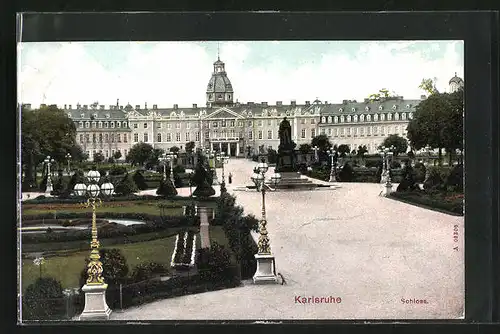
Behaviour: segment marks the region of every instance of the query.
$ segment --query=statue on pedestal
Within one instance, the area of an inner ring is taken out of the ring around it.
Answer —
[[[278,149],[278,155],[276,167],[276,172],[297,172],[296,157],[295,151],[296,143],[293,142],[291,132],[291,126],[289,122],[285,116],[283,120],[280,124],[279,129],[278,135],[279,134],[280,143]]]

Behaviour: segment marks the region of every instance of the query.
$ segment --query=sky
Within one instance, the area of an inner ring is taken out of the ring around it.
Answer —
[[[227,74],[233,86],[235,102],[266,102],[272,104],[279,100],[286,104],[295,99],[298,104],[317,99],[334,103],[347,99],[360,101],[383,88],[409,99],[418,99],[424,92],[418,88],[423,78],[436,78],[436,85],[439,91],[447,91],[449,79],[456,74],[463,78],[463,41],[221,41],[202,42],[63,42],[19,43],[18,48],[18,103],[31,103],[33,107],[42,104],[91,104],[95,102],[106,105],[115,105],[118,98],[121,105],[132,105],[170,107],[177,103],[179,107],[189,107],[195,103],[203,107],[206,103],[205,92],[218,54],[225,65]]]

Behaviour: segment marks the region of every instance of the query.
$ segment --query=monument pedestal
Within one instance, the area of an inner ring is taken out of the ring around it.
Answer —
[[[201,244],[201,248],[210,248],[209,224],[208,217],[207,208],[205,207],[198,207],[198,212],[200,216],[200,232]]]
[[[386,197],[390,195],[392,192],[392,183],[386,182],[383,186],[382,192],[382,196]]]
[[[302,178],[300,174],[296,172],[280,172],[281,180],[275,187],[271,181],[267,181],[266,183],[277,189],[286,190],[286,189],[293,190],[308,190],[313,189],[318,186],[310,180],[306,178]]]
[[[82,287],[82,290],[85,294],[85,306],[83,311],[78,320],[92,321],[97,320],[109,320],[110,315],[112,311],[107,304],[106,299],[106,294],[107,284],[99,284],[91,285],[87,284]]]
[[[253,277],[254,284],[274,284],[278,282],[275,270],[275,257],[271,254],[254,254],[257,261],[257,267],[256,272]]]

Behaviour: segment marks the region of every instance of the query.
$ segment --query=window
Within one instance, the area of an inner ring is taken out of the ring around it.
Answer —
[[[351,117],[349,114],[347,117],[347,122],[351,122]]]
[[[354,136],[357,136],[358,134],[358,128],[357,127],[353,129]]]
[[[338,123],[338,118],[336,115],[334,118],[334,123]],[[331,116],[330,117],[331,119]]]
[[[85,140],[88,144],[90,141],[89,134],[85,134]]]
[[[134,129],[137,129],[138,128],[138,124],[136,123],[134,123],[133,126]]]
[[[387,114],[387,119],[390,120],[392,120],[392,114],[390,113]]]
[[[102,134],[99,134],[99,142],[101,142],[102,144],[103,140]]]
[[[148,142],[149,138],[148,137],[148,133],[144,133],[143,136],[143,140],[144,142]]]
[[[360,135],[363,136],[364,136],[365,132],[365,128],[363,127],[361,128],[360,128],[359,132],[360,130]]]
[[[339,108],[339,112],[343,112],[343,108]]]
[[[226,120],[222,120],[221,123],[221,127],[226,127]]]
[[[380,116],[380,120],[384,121],[385,119],[385,114],[381,114]]]
[[[263,124],[262,120],[258,120],[258,126],[261,127],[263,126]]]
[[[123,139],[124,143],[127,143],[128,139],[128,134],[124,134]]]
[[[396,126],[395,129],[396,134],[399,134],[400,130],[400,127],[398,126]]]
[[[386,128],[384,125],[382,128],[381,134],[384,135],[386,134]]]
[[[127,155],[127,151],[125,148],[124,153],[124,157],[128,156]]]
[[[127,128],[127,122],[123,122],[123,128]]]
[[[109,122],[104,122],[104,128],[109,128]]]
[[[85,127],[88,128],[90,127],[90,122],[88,121],[85,122]]]
[[[176,142],[180,142],[181,140],[181,135],[178,131],[176,134]]]
[[[247,125],[248,123],[248,126],[252,126],[252,121],[248,121]]]
[[[258,133],[258,139],[263,139],[263,135],[262,130],[259,130]]]
[[[105,150],[105,157],[108,158],[109,156],[109,150]]]
[[[315,130],[316,129],[311,129],[311,138],[314,138],[316,133]]]
[[[169,123],[167,123],[167,129],[171,130],[169,129],[171,129],[171,124]]]
[[[344,116],[341,116],[340,118],[340,122],[343,123],[344,121]]]
[[[81,120],[79,123],[79,128],[83,128],[83,123]]]
[[[84,138],[83,134],[80,134],[79,138],[81,139],[79,140],[81,144],[82,143],[84,142]]]
[[[351,136],[351,128],[347,128],[347,136]]]
[[[200,141],[200,132],[196,132],[195,135],[195,141]]]
[[[199,128],[199,123],[197,122],[195,122],[194,125],[195,128]]]
[[[306,122],[304,121],[306,121],[303,117],[300,121],[300,124],[305,124]]]
[[[373,127],[368,127],[367,130],[367,135],[370,136],[371,134],[371,128]]]
[[[211,132],[207,131],[205,133],[205,138],[208,139],[210,138],[210,133]]]
[[[394,119],[397,120],[399,120],[399,113],[395,113],[394,115]]]
[[[358,120],[358,116],[357,115],[353,116],[354,123],[355,122],[359,121]]]
[[[157,136],[157,142],[161,142],[162,141],[162,137],[161,133],[158,133]]]
[[[340,136],[344,136],[345,134],[345,130],[346,129],[342,128],[340,130]]]
[[[230,133],[230,137],[233,138],[235,138],[235,131],[233,128]]]
[[[189,122],[187,123],[186,124],[186,129],[190,129],[191,127],[191,123]]]
[[[115,128],[115,122],[111,122],[111,128]]]
[[[332,133],[332,128],[328,128],[328,135],[330,135],[331,137]]]
[[[393,130],[392,126],[389,126],[388,129],[388,134],[392,134],[393,133],[392,129]]]
[[[97,126],[95,125],[97,125],[96,121],[93,121],[92,124],[92,128],[96,128]]]
[[[339,133],[339,129],[337,128],[335,128],[334,135],[336,137],[338,137]]]
[[[243,125],[243,121],[238,121],[238,127],[242,127]]]
[[[311,118],[310,123],[311,124],[315,124],[316,123],[314,118]]]
[[[157,123],[157,128],[160,129],[162,128],[162,123],[160,122]]]
[[[190,134],[191,133],[187,132],[185,134],[185,141],[188,142],[190,141]]]
[[[268,130],[268,134],[267,139],[272,139],[272,130]]]
[[[213,128],[217,128],[218,126],[218,122],[213,122],[212,125]]]
[[[270,118],[267,122],[268,127],[269,126],[272,126],[272,121]]]
[[[379,115],[378,114],[374,114],[373,117],[374,117],[374,121],[378,121]]]
[[[121,122],[116,122],[117,128],[120,128],[121,126]]]
[[[249,131],[248,134],[248,139],[252,140],[253,138],[253,131]]]
[[[306,129],[302,129],[301,132],[301,138],[306,138]]]
[[[95,143],[96,141],[96,134],[93,134],[92,137],[92,142]]]
[[[356,108],[354,106],[352,109],[352,112],[355,112],[356,110]]]
[[[402,113],[401,116],[402,120],[406,120],[406,113]]]
[[[383,106],[379,106],[379,110],[383,110]]]
[[[368,107],[367,105],[365,108],[365,111],[369,111],[370,109],[369,105]]]
[[[325,128],[322,128],[320,131],[321,134],[324,135],[326,134]]]
[[[121,134],[117,134],[117,142],[120,143],[121,141]]]
[[[178,122],[177,122],[175,127],[176,129],[180,129],[181,128],[181,124]]]
[[[166,136],[166,140],[167,142],[171,142],[172,138],[171,137],[171,133],[167,133]]]
[[[136,132],[134,135],[134,142],[137,143],[138,141],[138,135]]]
[[[148,124],[147,123],[143,123],[143,127],[145,130],[148,126]]]
[[[410,112],[408,116],[409,119],[413,119],[413,113]]]

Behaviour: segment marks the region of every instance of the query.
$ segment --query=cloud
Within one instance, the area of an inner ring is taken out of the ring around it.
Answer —
[[[360,42],[354,54],[338,48],[340,42],[324,48],[322,53],[299,63],[298,52],[305,44],[297,45],[297,56],[287,42],[270,42],[268,46],[278,50],[288,45],[286,54],[282,58],[278,53],[270,59],[256,60],[261,56],[265,43],[237,42],[220,42],[220,57],[226,64],[226,69],[235,91],[235,97],[241,102],[282,101],[286,103],[293,99],[300,103],[317,99],[339,102],[345,99],[362,99],[384,87],[408,98],[419,98],[422,93],[418,87],[422,79],[436,77],[438,89],[443,91],[447,90],[449,79],[456,73],[463,78],[462,56],[456,51],[459,41],[446,43],[411,41],[393,42]],[[18,71],[19,101],[25,103],[88,104],[98,101],[102,104],[115,104],[118,97],[122,103],[157,105],[168,107],[176,104],[189,107],[193,102],[204,106],[206,85],[211,75],[216,55],[201,43],[178,42],[174,43],[101,43],[92,45],[93,50],[97,49],[102,51],[96,55],[90,52],[88,43],[74,43],[25,43],[19,51],[20,59]],[[295,59],[293,65],[288,59]]]

